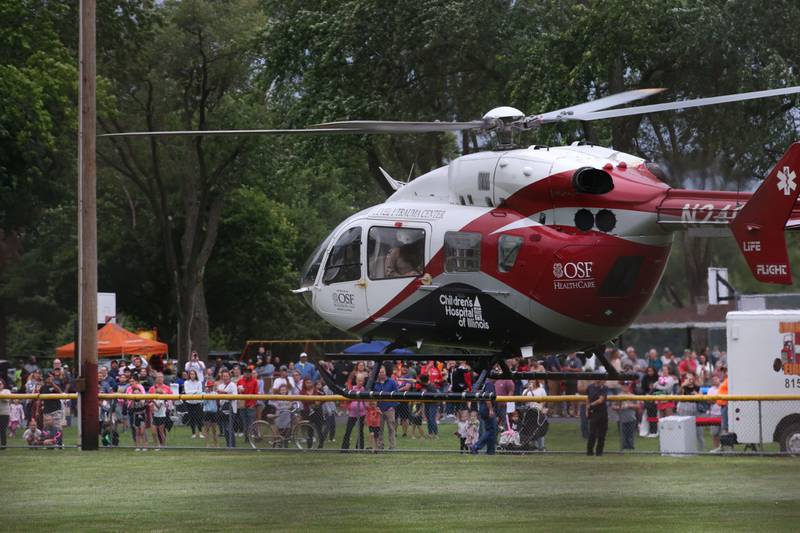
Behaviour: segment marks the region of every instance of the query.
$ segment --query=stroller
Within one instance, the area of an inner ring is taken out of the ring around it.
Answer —
[[[549,428],[549,422],[546,415],[539,409],[532,407],[525,410],[515,412],[517,416],[510,419],[508,414],[506,414],[505,429],[501,434],[498,443],[498,449],[506,451],[530,451],[537,450],[536,443],[537,439],[545,436]]]

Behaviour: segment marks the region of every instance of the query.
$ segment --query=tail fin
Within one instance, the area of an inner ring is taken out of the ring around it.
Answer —
[[[763,282],[783,284],[792,284],[792,278],[784,234],[785,226],[791,215],[800,190],[800,142],[791,145],[787,151],[731,224],[731,230],[755,278]]]

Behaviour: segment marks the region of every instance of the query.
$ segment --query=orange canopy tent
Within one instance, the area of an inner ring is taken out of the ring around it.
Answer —
[[[98,350],[98,356],[121,356],[134,354],[139,355],[166,354],[168,350],[167,344],[141,337],[113,323],[108,323],[97,332]],[[75,342],[56,348],[56,355],[60,358],[73,358],[75,353]]]

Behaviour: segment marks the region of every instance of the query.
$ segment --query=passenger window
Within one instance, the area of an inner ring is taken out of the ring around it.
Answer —
[[[425,231],[421,229],[408,228],[380,227],[370,227],[368,238],[368,274],[371,279],[384,279],[421,276],[424,270],[425,248]]]
[[[480,270],[480,257],[481,233],[465,232],[446,232],[444,240],[445,268],[445,272],[475,272]]]
[[[327,261],[323,278],[324,283],[327,284],[357,280],[361,278],[361,259],[360,255],[361,239],[361,228],[357,227],[348,230],[340,237],[332,249]]]
[[[523,238],[519,236],[507,235],[501,235],[498,241],[498,270],[501,272],[510,272],[513,268],[517,258],[518,254],[523,242]]]

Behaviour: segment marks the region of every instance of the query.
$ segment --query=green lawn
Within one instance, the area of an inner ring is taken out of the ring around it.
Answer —
[[[280,531],[397,530],[437,531],[448,530],[508,530],[741,531],[796,531],[800,514],[799,461],[790,458],[720,457],[663,458],[658,456],[609,456],[594,458],[576,455],[476,456],[445,454],[236,453],[177,450],[141,453],[130,450],[104,450],[97,452],[10,449],[0,453],[0,499],[3,510],[0,531],[161,531],[276,530]]]
[[[581,437],[578,419],[551,418],[550,428],[545,443],[548,450],[577,452],[585,450],[585,442]],[[458,440],[453,434],[456,428],[455,423],[441,423],[439,440],[415,440],[401,437],[402,430],[398,427],[398,448],[418,450],[457,450],[459,445]],[[191,431],[186,426],[174,426],[168,435],[168,446],[173,447],[205,447],[205,440],[191,438]],[[621,445],[616,423],[610,423],[605,449],[610,452],[618,451]],[[635,446],[637,451],[657,452],[659,448],[659,439],[641,438],[637,433]],[[337,427],[336,441],[332,443],[326,441],[325,448],[339,447],[344,433],[346,418],[340,418]],[[77,430],[73,427],[65,429],[64,444],[78,444]],[[129,432],[121,435],[121,446],[133,446],[133,441]],[[709,428],[705,432],[706,451],[713,447]],[[250,448],[243,438],[237,438],[237,448]],[[778,444],[765,444],[765,451],[778,451]],[[10,442],[18,446],[23,444],[19,438]],[[365,428],[365,438],[369,443],[368,434]],[[220,438],[221,446],[224,446],[224,441]],[[351,446],[355,443],[351,437]]]

